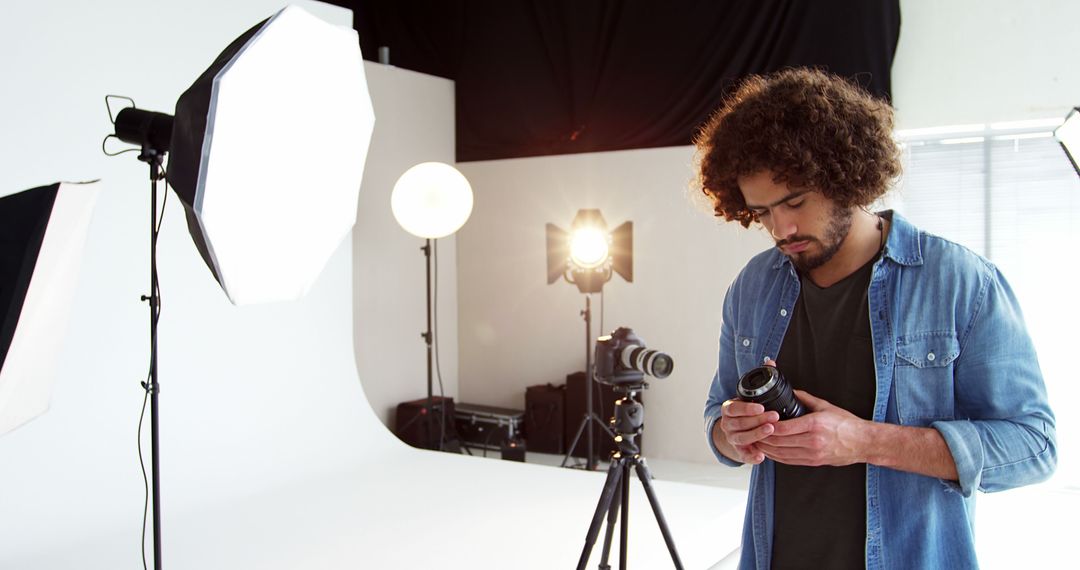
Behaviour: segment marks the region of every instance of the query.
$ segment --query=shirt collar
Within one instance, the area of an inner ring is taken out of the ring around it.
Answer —
[[[919,230],[899,214],[892,210],[886,210],[877,213],[891,222],[889,232],[882,256],[904,266],[918,266],[923,264],[923,259],[919,237]],[[772,267],[776,269],[791,263],[790,258],[782,253],[779,249],[774,248],[774,253],[777,258]]]

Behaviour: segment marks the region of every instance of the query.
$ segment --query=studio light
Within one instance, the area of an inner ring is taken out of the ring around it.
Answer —
[[[608,426],[593,412],[592,397],[592,366],[591,299],[588,294],[601,292],[605,283],[609,281],[614,273],[618,273],[628,282],[633,282],[633,258],[632,221],[625,222],[609,233],[606,222],[598,209],[579,209],[573,220],[569,232],[550,223],[546,224],[547,283],[551,284],[561,278],[577,286],[580,292],[586,294],[585,308],[582,312],[585,321],[586,337],[586,373],[585,392],[586,412],[562,464],[565,466],[584,432],[586,436],[586,469],[591,470],[595,469],[597,462],[594,452],[592,429],[587,429],[593,421],[606,431]]]
[[[391,208],[396,221],[409,233],[425,239],[436,239],[451,235],[463,226],[471,214],[473,203],[472,189],[466,178],[455,168],[447,164],[436,162],[426,162],[415,165],[402,174],[394,186],[391,197]]]
[[[1080,141],[1080,107],[1074,107],[1067,116],[1063,124],[1054,130],[1054,135],[1061,145],[1078,175],[1080,175]]]
[[[473,205],[473,195],[471,187],[466,178],[455,168],[447,164],[436,162],[424,162],[411,167],[399,177],[391,193],[391,210],[396,220],[403,229],[413,235],[425,239],[425,245],[420,248],[426,259],[426,307],[427,329],[422,334],[427,349],[427,395],[424,412],[424,442],[430,442],[436,439],[432,422],[436,411],[445,414],[446,410],[442,403],[435,404],[433,400],[433,358],[432,259],[433,240],[451,235],[463,226],[470,216]],[[433,447],[440,450],[444,448],[444,434],[440,433]],[[439,417],[440,431],[445,424],[445,418]]]
[[[59,361],[57,357],[66,333],[87,233],[98,190],[93,184],[57,183],[0,197],[0,435],[7,433],[46,411],[50,402],[52,386]]]
[[[236,38],[178,99],[174,116],[128,106],[115,115],[113,138],[139,146],[139,159],[149,165],[151,184],[151,268],[149,301],[151,328],[150,379],[144,386],[150,397],[153,487],[154,568],[161,569],[161,552],[158,415],[157,329],[160,307],[157,278],[158,182],[164,176],[185,207],[188,229],[201,256],[231,302],[237,305],[297,299],[306,293],[355,222],[359,189],[374,121],[357,34],[352,28],[330,25],[296,6],[288,6]],[[167,172],[163,172],[164,154],[169,153]]]
[[[599,209],[582,209],[577,212],[568,232],[550,223],[546,224],[548,284],[554,283],[561,277],[577,286],[582,293],[596,293],[601,291],[604,284],[611,279],[613,272],[619,274],[628,282],[633,282],[632,222],[625,222],[609,233],[604,219]]]

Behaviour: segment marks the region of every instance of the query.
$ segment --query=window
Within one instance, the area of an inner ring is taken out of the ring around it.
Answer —
[[[919,227],[966,246],[994,262],[1006,276],[1019,299],[1029,331],[1033,339],[1057,421],[1059,466],[1050,485],[1080,490],[1080,414],[1072,413],[1072,403],[1080,399],[1080,383],[1075,379],[1080,365],[1075,356],[1080,350],[1080,310],[1076,292],[1080,273],[1080,180],[1052,132],[1060,120],[991,125],[971,125],[959,128],[897,134],[904,144],[905,170],[892,205]]]

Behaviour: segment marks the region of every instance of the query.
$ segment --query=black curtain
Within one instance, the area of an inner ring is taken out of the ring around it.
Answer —
[[[890,71],[899,34],[900,18],[899,0],[674,0],[665,2],[622,0],[356,0],[336,2],[352,9],[365,58],[377,60],[379,46],[389,46],[392,65],[452,79],[456,82],[457,161],[466,161],[638,148],[686,145],[728,91],[742,76],[796,66],[816,66],[853,79],[878,96],[890,98]]]

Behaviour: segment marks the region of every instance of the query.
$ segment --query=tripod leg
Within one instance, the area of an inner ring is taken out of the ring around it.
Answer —
[[[635,462],[636,471],[639,479],[643,486],[652,509],[659,526],[676,569],[682,570],[683,566],[678,554],[672,537],[651,483],[652,475],[643,459]]]
[[[608,512],[608,516],[601,562],[599,566],[600,570],[610,570],[609,559],[610,555],[611,541],[613,536],[615,523],[618,518],[621,501],[611,500]],[[618,459],[613,459],[612,465],[614,466],[617,462],[621,464],[625,459],[620,458]],[[625,484],[626,471],[620,471],[623,473],[622,480]]]
[[[593,518],[586,537],[586,541],[577,566],[577,570],[584,570],[599,532],[605,513],[609,511],[616,490],[624,475],[621,464],[613,462],[610,468]]]
[[[620,534],[620,570],[627,570],[627,561],[629,514],[630,465],[630,459],[624,459],[622,470],[623,470],[621,495],[622,510]]]

